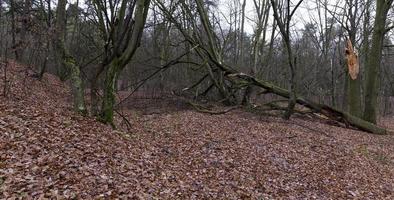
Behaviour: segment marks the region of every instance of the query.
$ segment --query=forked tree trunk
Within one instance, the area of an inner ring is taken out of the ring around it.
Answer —
[[[283,11],[278,8],[278,1],[271,0],[271,4],[273,8],[274,18],[277,23],[285,45],[287,51],[288,63],[290,71],[290,79],[289,81],[290,85],[289,89],[290,95],[287,109],[283,116],[284,119],[289,119],[293,113],[294,108],[296,104],[296,90],[297,86],[296,77],[296,61],[294,56],[292,50],[290,35],[290,27],[291,19],[297,9],[304,0],[299,0],[295,7],[290,11],[291,4],[290,0],[286,0],[286,11]]]
[[[140,44],[150,4],[150,0],[135,0],[134,3],[129,4],[129,0],[122,0],[117,2],[119,7],[117,11],[106,9],[99,2],[94,2],[96,10],[99,14],[98,17],[104,40],[109,41],[113,44],[116,44],[113,47],[106,49],[106,57],[102,62],[105,68],[104,95],[99,119],[104,123],[110,124],[115,128],[113,120],[114,112],[116,83],[118,75],[133,57]],[[104,23],[104,18],[109,15],[116,16],[111,20]],[[111,35],[107,35],[107,33],[115,33],[115,38]],[[104,24],[109,22],[110,26]]]

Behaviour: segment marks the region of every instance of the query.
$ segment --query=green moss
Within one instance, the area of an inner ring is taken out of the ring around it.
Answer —
[[[115,97],[115,93],[114,95],[119,66],[119,60],[115,59],[108,67],[104,84],[105,85],[104,92],[104,97],[102,107],[102,111],[100,115],[100,120],[104,123],[109,124],[113,127],[115,127],[113,121],[114,111]]]

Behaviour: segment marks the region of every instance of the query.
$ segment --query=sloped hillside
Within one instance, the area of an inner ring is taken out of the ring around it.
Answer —
[[[51,75],[46,75],[41,82],[32,77],[32,72],[26,68],[10,63],[7,74],[10,87],[7,97],[0,96],[0,199],[25,197],[35,199],[53,198],[66,199],[113,199],[117,197],[140,199],[282,199],[394,199],[394,137],[372,135],[361,132],[328,125],[314,121],[296,118],[289,121],[271,117],[258,116],[239,110],[220,115],[199,114],[191,109],[175,110],[170,112],[146,114],[137,109],[128,111],[128,117],[132,125],[131,131],[115,131],[91,118],[78,116],[71,109],[69,93],[67,87]],[[5,82],[1,81],[0,86],[2,92]],[[0,80],[5,80],[3,71]],[[394,121],[385,120],[388,125]]]

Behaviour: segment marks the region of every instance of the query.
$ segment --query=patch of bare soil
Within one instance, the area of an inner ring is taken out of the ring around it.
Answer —
[[[15,66],[11,75],[13,84],[7,98],[0,96],[0,199],[27,197],[35,199],[43,198],[112,199],[117,198],[152,199],[299,199],[394,199],[394,136],[377,136],[358,131],[328,125],[317,121],[297,118],[287,121],[277,118],[257,115],[238,110],[221,115],[202,114],[190,109],[181,109],[168,112],[144,112],[136,108],[125,112],[133,126],[130,131],[115,131],[91,119],[78,116],[71,111],[70,99],[67,88],[53,76],[47,75],[41,82],[21,71]]]

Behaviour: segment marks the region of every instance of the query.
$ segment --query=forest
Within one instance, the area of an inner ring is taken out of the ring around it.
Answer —
[[[0,0],[0,199],[394,199],[394,0],[121,0]]]

